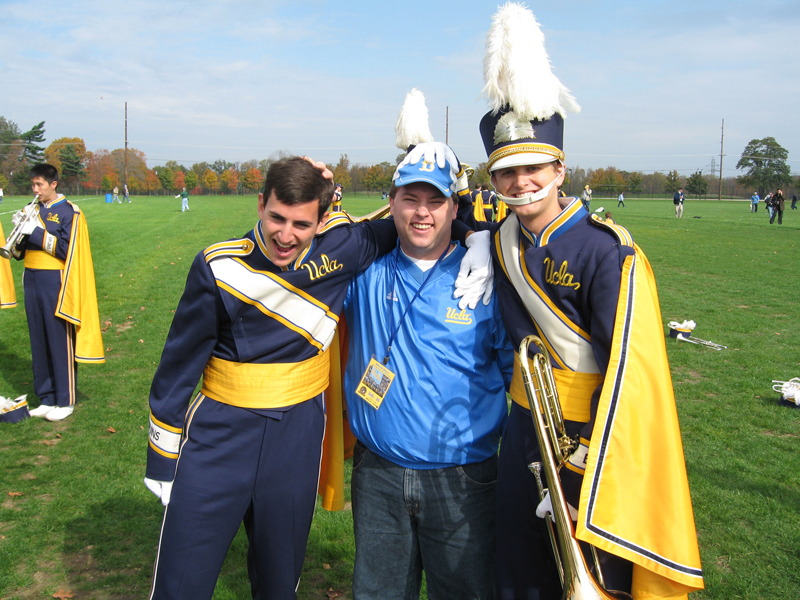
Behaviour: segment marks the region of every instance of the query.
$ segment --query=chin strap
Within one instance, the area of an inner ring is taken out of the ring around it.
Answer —
[[[525,205],[539,201],[545,198],[558,179],[558,175],[549,184],[537,192],[521,197],[511,197],[505,196],[497,192],[497,197],[508,205],[518,206]]]

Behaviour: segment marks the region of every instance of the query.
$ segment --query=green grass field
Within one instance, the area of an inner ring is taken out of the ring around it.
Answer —
[[[140,599],[148,595],[162,512],[161,504],[144,488],[148,391],[192,258],[208,244],[244,233],[256,223],[256,197],[190,197],[191,213],[181,213],[179,199],[134,197],[131,204],[106,204],[101,197],[75,198],[88,218],[107,363],[79,367],[78,403],[74,416],[56,424],[38,418],[0,428],[0,599],[49,598],[62,589],[81,599]],[[729,346],[721,351],[667,340],[707,587],[692,598],[764,598],[793,600],[800,597],[800,575],[795,562],[800,556],[800,411],[779,407],[770,380],[800,376],[797,325],[800,321],[797,280],[800,211],[787,210],[783,226],[769,225],[766,213],[750,214],[748,202],[687,201],[683,220],[675,219],[671,200],[626,200],[626,209],[606,201],[618,224],[628,227],[651,261],[656,275],[664,321],[692,319],[699,323],[694,335]],[[351,513],[328,513],[316,512],[300,589],[301,599],[349,598],[353,555]],[[22,300],[21,265],[13,265],[20,307],[0,312],[0,396],[27,394],[33,401],[30,349]],[[230,551],[214,596],[216,600],[250,598],[245,565],[246,542],[241,531]],[[357,215],[381,205],[379,197],[344,198],[345,208]],[[11,229],[11,213],[30,199],[8,198],[0,207],[0,220],[7,235]],[[591,206],[598,208],[604,200],[594,199]]]

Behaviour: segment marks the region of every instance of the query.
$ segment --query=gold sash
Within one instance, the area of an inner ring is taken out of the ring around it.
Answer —
[[[205,368],[201,393],[217,401],[238,407],[264,409],[284,407],[298,404],[325,391],[329,383],[330,351],[325,352],[299,363],[274,363],[268,364],[238,363],[214,357],[211,358]]]
[[[28,268],[44,270],[63,270],[65,267],[65,261],[57,258],[41,250],[27,250],[24,257],[24,264],[25,268]]]

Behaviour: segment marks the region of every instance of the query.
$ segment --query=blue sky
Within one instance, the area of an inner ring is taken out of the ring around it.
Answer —
[[[266,158],[282,150],[335,163],[344,152],[353,162],[370,164],[395,159],[394,124],[406,93],[415,86],[426,94],[433,135],[444,142],[446,112],[449,106],[449,141],[463,161],[474,165],[486,159],[477,126],[488,105],[481,95],[485,37],[499,2],[470,0],[418,2],[235,1],[79,0],[76,4],[53,0],[0,1],[4,29],[0,41],[0,115],[17,123],[23,131],[44,119],[48,143],[60,137],[83,137],[89,150],[121,148],[124,144],[124,102],[128,102],[128,146],[144,151],[151,167],[171,159],[187,164],[221,158],[231,161]],[[566,121],[565,148],[568,166],[594,168],[612,165],[624,170],[693,172],[719,162],[721,123],[725,118],[724,175],[736,175],[735,164],[749,140],[773,135],[788,152],[792,173],[800,174],[800,2],[781,1],[568,1],[527,3],[543,27],[554,71],[583,107]]]

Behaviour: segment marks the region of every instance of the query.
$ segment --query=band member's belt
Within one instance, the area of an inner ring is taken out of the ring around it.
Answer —
[[[41,250],[27,250],[24,257],[24,267],[27,268],[45,270],[63,270],[65,266],[65,261],[55,257]]]
[[[210,359],[205,368],[201,393],[218,401],[239,407],[264,409],[284,407],[294,405],[314,397],[323,392],[328,386],[329,380],[330,358],[329,350],[324,353],[298,363],[273,363],[269,364],[237,363],[214,357]]]
[[[585,423],[591,419],[591,398],[594,391],[603,381],[602,375],[597,374],[576,372],[560,369],[553,369],[553,374],[564,419]],[[519,355],[515,353],[515,360],[510,392],[512,399],[517,403],[527,409],[530,407],[523,382],[519,359]]]

